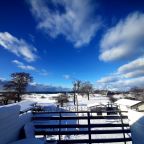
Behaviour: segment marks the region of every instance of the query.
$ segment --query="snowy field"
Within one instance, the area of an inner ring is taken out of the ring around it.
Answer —
[[[56,110],[56,105],[55,97],[59,96],[61,94],[34,94],[26,95],[28,94],[24,95],[23,94],[23,99],[30,100],[31,100],[38,103],[39,104],[44,106],[47,110],[52,108]],[[86,107],[90,105],[98,104],[106,104],[111,101],[109,101],[108,97],[100,95],[95,95],[97,94],[90,96],[90,100],[88,100],[86,96],[82,97],[81,95],[78,95],[78,102],[79,106],[84,106]],[[100,134],[95,135],[97,134],[93,135],[92,134],[92,139],[117,138],[123,138],[123,134],[108,134],[104,135]],[[118,118],[118,120],[107,119],[103,119],[101,120],[91,120],[91,123],[94,124],[107,123],[116,124],[120,124],[121,122]],[[63,139],[84,139],[88,138],[88,135],[72,135],[68,136],[63,136]],[[69,99],[69,102],[65,105],[68,107],[74,106],[73,101],[73,97],[70,93],[70,95],[68,95]],[[50,124],[58,124],[58,121],[54,120],[49,120],[45,123]],[[82,124],[87,124],[87,120],[80,120],[79,123]],[[77,122],[78,121],[72,120],[70,120],[69,124],[76,124]],[[92,130],[102,130],[103,128],[92,128]],[[56,139],[59,137],[49,137],[52,139]],[[62,121],[63,124],[68,123],[67,121]],[[86,130],[86,128],[82,128],[78,130]],[[72,130],[72,129],[62,129],[65,130]],[[126,137],[129,137],[128,133],[127,135],[126,133]],[[127,144],[131,144],[131,142],[127,142]],[[121,129],[119,128],[112,128],[115,129]],[[106,129],[112,129],[110,128],[104,128]],[[83,115],[87,115],[85,114],[80,114]],[[124,144],[122,143],[117,143],[120,144]],[[78,129],[74,129],[73,130],[77,130]],[[68,113],[67,115],[69,115]],[[74,115],[76,115],[75,113]],[[96,115],[95,113],[94,115]],[[57,129],[56,130],[57,132]]]
[[[27,94],[23,95],[23,97],[22,98],[26,100],[30,100],[34,101],[38,103],[42,103],[44,104],[48,103],[52,104],[56,104],[55,97],[59,96],[61,94],[59,93],[57,94]],[[78,104],[81,106],[87,106],[89,104],[108,104],[106,103],[110,102],[108,98],[109,97],[98,95],[100,94],[94,94],[90,96],[90,100],[87,100],[89,99],[85,96],[78,95]],[[73,98],[72,94],[68,94],[69,100],[69,102],[65,105],[69,106],[73,106],[74,105],[73,102]]]

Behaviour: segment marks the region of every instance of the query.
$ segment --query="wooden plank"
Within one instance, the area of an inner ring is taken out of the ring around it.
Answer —
[[[59,132],[58,137],[59,135],[59,140],[61,140],[61,128],[59,128]],[[60,116],[59,125],[61,125],[61,113],[59,113]]]
[[[117,138],[113,139],[93,139],[90,141],[87,139],[83,139],[79,140],[81,139],[77,140],[65,140],[57,141],[58,144],[68,144],[81,143],[90,143],[88,142],[95,143],[110,143],[123,142],[124,140],[123,138]],[[127,141],[131,141],[131,138],[127,138],[125,139]]]
[[[54,114],[58,113],[56,114],[60,113],[64,114],[62,113],[76,113],[74,114],[79,113],[85,113],[89,112],[92,113],[96,113],[100,111],[77,111],[79,112],[75,111],[59,111],[55,112],[43,111],[38,111],[40,112],[36,111],[33,111],[33,114]],[[118,112],[119,114],[119,112],[123,113],[127,113],[129,111],[125,111],[113,110],[104,111],[106,110],[103,111],[102,109],[103,114],[104,113],[111,112]]]
[[[55,116],[51,117],[45,116],[39,115],[41,116],[33,116],[33,120],[71,120],[86,119],[87,121],[88,117],[86,116],[61,116],[63,117]],[[93,119],[120,119],[120,116],[91,116],[88,118]],[[128,116],[121,116],[121,118],[126,119],[128,119]]]
[[[95,130],[87,131],[89,130],[83,131],[58,131],[60,132],[56,131],[53,131],[39,130],[36,129],[35,132],[36,135],[58,135],[58,133],[61,135],[74,135],[89,134],[109,134],[124,133],[130,133],[130,129],[125,129],[124,131],[120,129],[121,130]]]
[[[88,119],[88,132],[89,140],[89,144],[91,144],[91,130],[90,123],[91,125],[90,120],[90,113],[89,112],[87,113]]]
[[[34,127],[38,129],[39,128],[46,128],[44,129],[49,128],[88,128],[88,124],[78,124],[80,125],[76,124],[70,124],[66,125],[68,124],[64,124],[58,125],[60,124],[55,125],[40,123],[38,124],[33,125],[36,126]],[[103,127],[122,127],[122,124],[90,124],[90,127],[93,128],[98,127],[96,128]],[[123,124],[124,127],[129,127],[129,124]]]

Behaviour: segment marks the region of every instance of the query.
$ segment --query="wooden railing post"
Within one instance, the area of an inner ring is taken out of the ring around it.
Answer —
[[[91,144],[91,132],[90,119],[90,112],[87,112],[88,120],[88,127],[89,139],[89,144]]]
[[[125,131],[124,126],[122,115],[120,110],[119,109],[119,113],[122,126],[123,134],[124,140],[124,144],[126,144],[126,139],[124,129]]]
[[[59,129],[59,142],[61,139],[61,133],[60,135],[61,131],[61,126]],[[59,125],[61,125],[61,121],[62,115],[61,117],[61,112],[59,112],[60,119],[59,120]]]

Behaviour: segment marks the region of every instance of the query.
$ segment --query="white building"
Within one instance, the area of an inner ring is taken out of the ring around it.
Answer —
[[[130,109],[133,109],[139,111],[143,111],[144,109],[144,102],[136,100],[123,99],[120,99],[114,103],[117,104],[122,111],[126,111]]]

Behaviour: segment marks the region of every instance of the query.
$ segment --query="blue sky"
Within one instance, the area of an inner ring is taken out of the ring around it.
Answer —
[[[119,0],[60,0],[12,0],[1,0],[0,3],[0,80],[8,80],[11,72],[20,72],[22,71],[30,73],[34,78],[35,83],[58,86],[71,87],[74,80],[78,79],[84,81],[89,81],[94,84],[96,88],[109,88],[115,90],[120,89],[124,90],[135,86],[142,87],[144,86],[144,0],[127,0],[123,1]]]

